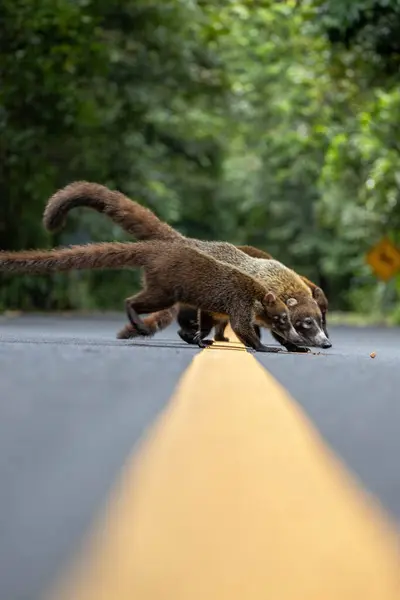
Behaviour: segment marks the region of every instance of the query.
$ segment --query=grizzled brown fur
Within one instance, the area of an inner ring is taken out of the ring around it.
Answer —
[[[194,308],[182,306],[178,307],[176,305],[173,309],[155,312],[144,319],[150,335],[154,335],[158,331],[168,327],[176,317],[180,326],[179,334],[182,339],[189,343],[193,343],[195,337],[198,333],[197,312]],[[230,341],[224,334],[226,327],[229,321],[224,318],[217,318],[211,314],[203,311],[201,313],[202,333],[204,338],[209,334],[214,326],[215,332],[214,339],[217,341]],[[327,335],[326,324],[326,314],[328,307],[328,301],[322,290],[305,277],[300,275],[301,278],[311,290],[313,294],[316,289],[319,289],[319,295],[317,292],[318,305],[322,314],[322,325],[326,336]],[[237,246],[238,249],[252,257],[269,260],[273,258],[269,253],[254,247],[247,245],[242,246]],[[133,338],[139,335],[132,324],[128,323],[119,333],[117,337],[125,339]],[[271,331],[277,341],[283,341]],[[256,332],[259,332],[259,327],[255,326]]]
[[[139,293],[126,300],[126,307],[129,319],[134,327],[145,334],[146,327],[139,315],[172,307],[177,303],[184,303],[216,314],[227,315],[236,334],[243,343],[259,351],[276,352],[278,348],[268,348],[262,344],[253,329],[252,321],[256,312],[258,318],[267,325],[271,324],[275,316],[279,319],[285,318],[288,327],[296,335],[290,323],[287,307],[259,282],[234,267],[222,263],[193,248],[187,247],[180,242],[155,240],[150,242],[124,243],[104,243],[56,249],[50,251],[36,250],[0,253],[0,270],[11,272],[25,272],[42,273],[78,269],[143,267],[145,286]]]
[[[318,305],[324,295],[321,289],[315,286],[311,291],[309,284],[296,273],[274,259],[251,256],[226,242],[213,242],[184,237],[168,225],[157,218],[155,214],[118,192],[110,190],[104,186],[95,183],[83,182],[76,182],[56,192],[49,200],[44,213],[44,225],[51,230],[60,227],[64,221],[69,210],[78,206],[85,206],[107,215],[125,230],[139,239],[177,240],[187,248],[195,248],[222,262],[236,267],[258,280],[283,301],[295,300],[289,308],[292,321],[301,331],[304,343],[318,346],[329,343],[322,329],[322,315]],[[161,317],[164,323],[168,323],[168,317],[165,313]],[[149,334],[154,333],[150,326],[147,330]]]

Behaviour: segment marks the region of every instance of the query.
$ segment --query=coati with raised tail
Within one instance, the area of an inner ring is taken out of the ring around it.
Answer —
[[[182,303],[229,318],[233,331],[244,344],[260,352],[279,352],[280,348],[264,346],[253,330],[253,318],[281,333],[289,342],[298,343],[299,338],[290,321],[287,306],[271,291],[255,279],[235,267],[220,262],[196,249],[184,245],[180,242],[154,240],[134,243],[102,243],[47,250],[33,250],[17,252],[0,252],[0,270],[10,272],[44,273],[77,269],[120,268],[142,267],[144,271],[144,289],[126,300],[126,310],[132,325],[145,336],[148,330],[139,315],[173,307],[177,303]],[[203,343],[199,338],[198,342],[202,347]]]
[[[321,289],[317,287],[312,291],[299,275],[278,261],[252,257],[227,242],[204,241],[186,237],[158,219],[154,213],[117,191],[113,191],[100,184],[87,182],[74,182],[54,194],[49,200],[45,209],[43,220],[47,230],[54,231],[62,226],[69,211],[76,207],[85,206],[107,215],[129,233],[142,240],[158,239],[179,241],[186,247],[195,248],[223,262],[234,266],[268,286],[272,279],[279,283],[279,287],[282,291],[280,297],[285,303],[288,298],[294,298],[297,302],[291,306],[289,310],[292,322],[297,323],[303,344],[325,348],[332,346],[322,328],[322,316],[318,304],[323,293]]]

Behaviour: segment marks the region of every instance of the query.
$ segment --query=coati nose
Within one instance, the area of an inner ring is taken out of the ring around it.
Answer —
[[[331,348],[332,346],[332,344],[328,339],[322,343],[321,347],[324,349]]]

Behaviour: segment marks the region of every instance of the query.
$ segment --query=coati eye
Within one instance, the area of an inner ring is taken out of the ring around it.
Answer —
[[[274,321],[278,321],[279,319],[279,315],[275,315],[273,318]]]
[[[308,317],[303,320],[303,325],[304,327],[309,328],[312,324],[312,319]]]
[[[281,313],[280,317],[280,321],[283,323],[287,322],[288,318],[286,313]]]

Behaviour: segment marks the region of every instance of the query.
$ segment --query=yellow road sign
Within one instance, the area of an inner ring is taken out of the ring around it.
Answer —
[[[367,262],[378,277],[383,280],[388,280],[396,274],[400,269],[400,251],[389,239],[384,238],[367,253],[366,260]]]

